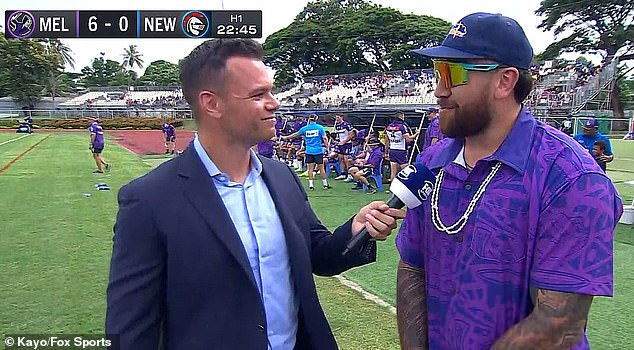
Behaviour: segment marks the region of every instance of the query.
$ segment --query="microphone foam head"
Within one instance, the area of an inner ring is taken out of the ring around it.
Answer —
[[[418,206],[430,197],[435,183],[435,175],[426,167],[420,163],[416,163],[401,170],[395,177],[390,187],[390,191],[406,205],[410,209]]]

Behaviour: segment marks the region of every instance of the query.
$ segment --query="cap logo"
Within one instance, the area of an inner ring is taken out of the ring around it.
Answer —
[[[448,34],[449,37],[449,35],[453,36],[453,38],[466,36],[467,32],[467,29],[465,25],[460,22],[458,22],[451,28]]]

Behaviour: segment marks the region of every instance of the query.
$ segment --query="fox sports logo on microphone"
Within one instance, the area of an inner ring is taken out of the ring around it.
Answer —
[[[418,195],[421,200],[424,201],[428,199],[433,191],[434,185],[433,183],[429,181],[425,181],[423,185],[418,191]]]

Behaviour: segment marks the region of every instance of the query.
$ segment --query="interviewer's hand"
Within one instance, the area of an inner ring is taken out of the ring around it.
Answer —
[[[352,223],[352,231],[355,235],[365,227],[367,228],[370,235],[374,240],[385,240],[397,226],[396,221],[405,217],[405,211],[401,209],[396,209],[390,208],[382,201],[375,201],[363,207],[355,217]]]

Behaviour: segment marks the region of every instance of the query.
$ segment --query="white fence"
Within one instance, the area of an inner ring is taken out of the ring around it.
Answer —
[[[180,119],[192,119],[192,113],[190,109],[98,109],[93,109],[85,110],[0,110],[0,120],[21,120],[29,116],[35,119],[71,119],[95,117],[102,119],[111,119],[117,117],[145,118],[162,117],[168,117]]]

